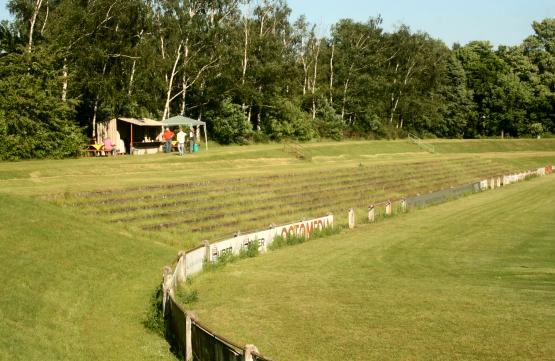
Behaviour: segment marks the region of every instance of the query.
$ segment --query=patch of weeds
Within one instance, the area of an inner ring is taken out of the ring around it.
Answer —
[[[259,241],[256,239],[248,243],[247,247],[245,247],[240,251],[239,258],[243,259],[245,258],[249,258],[256,257],[259,253],[259,245],[260,247]]]
[[[271,243],[268,248],[271,250],[275,250],[283,247],[287,245],[287,242],[286,237],[284,237],[280,235],[281,236],[276,236]]]
[[[311,238],[316,239],[338,234],[342,232],[343,228],[344,227],[340,226],[336,225],[337,226],[331,227],[318,228],[313,231],[310,237]]]
[[[144,319],[142,322],[145,328],[161,336],[165,336],[166,327],[165,325],[163,311],[163,292],[162,285],[159,285],[152,294],[149,301],[149,306]]]
[[[198,295],[198,291],[197,290],[190,287],[190,285],[180,285],[177,290],[176,295],[179,300],[181,304],[190,305],[191,305],[197,302],[199,297]]]
[[[303,236],[300,236],[292,234],[290,234],[285,237],[281,236],[279,236],[275,237],[272,243],[270,244],[269,248],[270,250],[274,250],[287,246],[304,243],[307,239]]]
[[[212,262],[204,262],[203,269],[203,271],[214,271],[222,268],[227,264],[233,262],[240,257],[236,255],[235,255],[230,251],[228,252],[222,252],[218,257],[216,261]]]

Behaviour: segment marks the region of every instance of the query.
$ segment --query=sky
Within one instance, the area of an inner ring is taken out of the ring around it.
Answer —
[[[511,46],[520,44],[527,36],[534,34],[531,26],[533,21],[540,21],[546,18],[555,18],[555,0],[391,0],[335,0],[331,1],[313,0],[287,0],[294,19],[303,14],[307,17],[308,21],[322,29],[321,34],[327,35],[330,27],[340,19],[347,18],[362,22],[381,14],[384,31],[393,32],[401,24],[409,26],[412,32],[422,31],[427,33],[433,38],[442,40],[448,46],[458,43],[464,45],[473,40],[489,40],[494,46],[503,45]]]
[[[511,46],[520,44],[527,36],[534,34],[531,26],[533,21],[540,21],[546,18],[555,18],[555,0],[389,0],[286,0],[292,11],[292,21],[304,14],[309,22],[316,25],[320,36],[327,36],[332,25],[342,18],[348,18],[362,22],[379,15],[383,18],[383,27],[385,31],[392,32],[401,24],[408,25],[413,32],[421,31],[428,33],[432,38],[439,39],[449,46],[457,43],[464,45],[473,40],[489,40],[494,46],[505,45]],[[0,20],[11,18],[6,8],[7,0],[0,0]]]

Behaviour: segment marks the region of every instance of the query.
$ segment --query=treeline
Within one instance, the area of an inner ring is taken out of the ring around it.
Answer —
[[[478,41],[450,48],[441,41],[403,26],[390,33],[384,31],[380,16],[363,23],[345,19],[333,25],[328,35],[302,17],[291,20],[291,11],[284,0],[265,0],[255,3],[248,0],[94,0],[9,0],[8,7],[15,21],[0,25],[0,154],[3,159],[68,156],[77,154],[83,143],[93,135],[95,121],[116,116],[143,117],[161,119],[180,114],[207,121],[210,136],[221,143],[239,143],[294,138],[302,141],[320,137],[338,139],[346,136],[379,137],[398,137],[409,131],[425,136],[449,137],[524,136],[555,132],[555,18],[532,23],[532,34],[516,47],[501,46],[496,49],[487,41]]]

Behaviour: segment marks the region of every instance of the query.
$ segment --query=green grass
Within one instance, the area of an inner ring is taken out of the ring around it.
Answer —
[[[439,154],[428,154],[407,141],[314,142],[303,145],[312,154],[312,162],[301,161],[283,152],[280,144],[223,147],[210,144],[210,150],[186,157],[162,154],[148,156],[9,162],[0,163],[0,360],[131,360],[173,359],[164,340],[143,327],[152,294],[160,284],[162,267],[172,262],[177,252],[203,239],[214,240],[235,231],[264,228],[270,223],[287,222],[333,210],[340,225],[346,223],[347,209],[355,205],[363,213],[368,202],[468,181],[476,178],[555,163],[555,140],[468,141],[428,141],[436,143]],[[291,248],[305,251],[294,262],[274,263],[273,285],[286,281],[283,269],[296,266],[300,273],[314,261],[308,250],[321,242],[352,242],[357,232],[308,242]],[[308,315],[311,300],[326,297],[330,306],[336,304],[340,311],[349,298],[339,295],[315,293],[304,298],[296,312]],[[161,211],[180,213],[174,216],[158,214],[148,207],[133,211],[107,213],[119,207],[135,207],[158,203],[163,196],[178,202],[175,206],[162,205]],[[158,231],[140,228],[155,222],[194,219],[193,215],[201,217],[195,232],[188,226],[164,227]],[[298,307],[277,300],[267,306],[276,316]],[[281,325],[275,319],[259,312],[259,319],[272,331]],[[322,281],[309,273],[303,282],[323,285],[332,277],[324,272]],[[264,298],[268,285],[248,289],[249,297]],[[154,219],[110,222],[119,218],[153,215]],[[242,265],[249,263],[241,261],[230,266],[242,274]],[[284,341],[275,341],[274,349],[283,350]],[[361,285],[369,274],[362,271],[358,278]],[[219,215],[224,218],[204,221],[202,217]],[[388,221],[374,225],[370,234],[385,225]],[[273,350],[265,344],[258,344],[263,352]],[[205,301],[206,294],[200,291],[198,304]],[[215,295],[229,293],[225,285]],[[286,194],[277,204],[274,196]],[[394,221],[409,220],[413,213]],[[259,342],[249,335],[244,341]],[[256,208],[261,202],[271,208]],[[363,345],[372,345],[375,340],[369,339]],[[289,253],[288,247],[275,254]],[[272,351],[269,355],[285,361]],[[177,196],[183,190],[192,192]],[[388,242],[396,244],[395,236]],[[212,211],[201,207],[216,207]]]
[[[546,164],[553,159],[549,141],[538,143],[546,149],[533,152],[524,152],[526,143],[518,141],[506,141],[522,151],[487,153],[487,149],[499,150],[494,141],[481,141],[479,147],[485,151],[478,154],[459,153],[442,155],[422,153],[418,147],[406,141],[312,143],[305,145],[313,155],[313,162],[300,161],[283,153],[279,145],[261,145],[250,147],[220,147],[197,156],[179,157],[168,155],[156,155],[149,157],[122,157],[114,159],[93,159],[66,161],[41,170],[35,169],[26,177],[5,181],[14,192],[25,192],[53,188],[42,198],[53,199],[60,205],[74,207],[93,217],[116,223],[133,233],[145,233],[170,245],[188,249],[205,239],[220,239],[238,231],[246,232],[267,227],[271,223],[282,223],[297,219],[330,213],[335,213],[339,224],[346,224],[346,208],[366,209],[369,204],[469,183],[488,177],[496,176]],[[453,148],[457,146],[466,152],[467,142],[451,141],[442,143]],[[82,160],[95,165],[89,170],[84,169]]]
[[[149,240],[137,235],[130,235],[120,229],[40,201],[0,193],[0,265],[0,360],[173,360],[168,344],[156,334],[148,331],[144,326],[150,296],[160,282],[162,266],[175,256],[174,250],[153,240]]]
[[[281,249],[256,258],[229,264],[221,272],[201,274],[192,281],[200,299],[194,306],[195,314],[216,331],[239,343],[255,343],[262,353],[276,360],[456,360],[552,360],[555,353],[554,333],[555,327],[555,235],[555,176],[549,176],[427,208],[372,225],[359,226],[356,230]]]

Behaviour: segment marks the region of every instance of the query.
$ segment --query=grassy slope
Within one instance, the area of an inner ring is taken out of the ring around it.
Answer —
[[[115,228],[73,214],[68,210],[25,198],[0,194],[0,286],[0,360],[173,360],[165,340],[146,330],[143,324],[150,296],[161,279],[161,268],[176,255],[170,248],[139,237],[122,233]]]
[[[460,157],[456,152],[481,152],[480,157],[514,164],[518,168],[555,162],[555,140],[532,142],[509,141],[502,145],[512,153],[496,153],[503,150],[496,141],[484,141],[468,146],[465,142],[445,141],[435,147],[445,154],[427,155],[414,145],[404,141],[386,142],[344,142],[313,143],[305,145],[313,155],[313,163],[299,161],[282,153],[280,144],[243,147],[213,147],[192,157],[176,157],[163,154],[141,157],[95,158],[68,160],[29,161],[14,163],[0,163],[0,334],[0,360],[66,359],[101,360],[136,359],[171,359],[165,341],[147,332],[141,324],[150,295],[160,280],[160,269],[174,258],[176,250],[158,243],[158,239],[146,239],[142,233],[133,233],[132,229],[102,222],[75,209],[63,209],[35,198],[49,198],[53,195],[94,189],[101,190],[162,183],[182,182],[190,180],[283,172],[308,171],[355,165],[401,163],[409,159]],[[251,291],[259,296],[265,292],[265,287]],[[273,303],[274,312],[280,312],[282,305]],[[278,341],[275,348],[280,349],[283,343]],[[262,351],[272,349],[263,344]]]
[[[378,224],[361,226],[355,230],[325,239],[320,239],[227,266],[223,272],[204,273],[192,283],[200,293],[200,301],[194,308],[200,318],[228,337],[242,343],[255,343],[263,353],[277,360],[399,360],[454,360],[552,360],[555,353],[555,249],[554,245],[555,213],[555,176],[549,176],[418,211]]]
[[[203,151],[192,156],[181,157],[163,154],[135,157],[97,158],[88,158],[61,160],[27,161],[16,163],[0,162],[0,191],[28,195],[37,195],[122,187],[183,181],[183,179],[200,179],[239,176],[245,174],[266,174],[272,172],[297,171],[354,165],[390,162],[401,162],[412,159],[447,158],[460,155],[473,158],[478,152],[483,157],[494,159],[510,157],[517,161],[541,157],[553,160],[555,156],[555,139],[542,139],[540,140],[490,140],[468,141],[451,140],[433,141],[439,154],[431,155],[423,153],[421,149],[405,140],[393,141],[357,141],[310,143],[304,146],[313,155],[313,162],[309,163],[297,160],[282,152],[282,146],[277,144],[248,146],[244,147],[234,146],[224,147],[211,145],[208,152]]]

